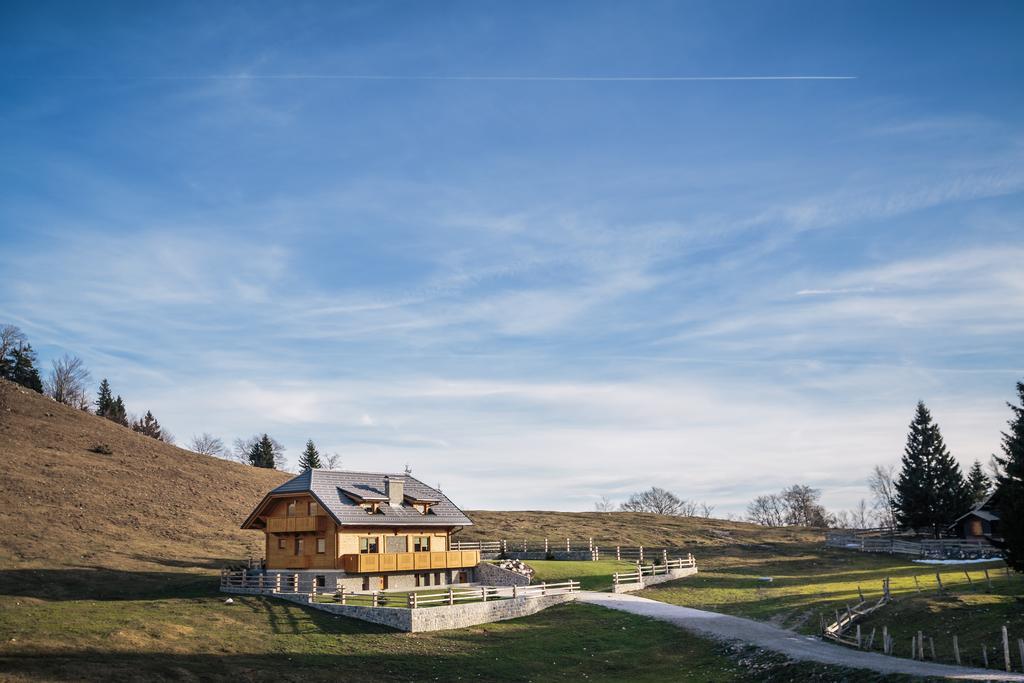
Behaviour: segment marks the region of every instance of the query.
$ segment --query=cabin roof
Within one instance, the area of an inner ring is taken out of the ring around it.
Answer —
[[[245,522],[242,528],[249,528],[257,514],[271,497],[292,493],[310,493],[339,524],[361,526],[471,526],[471,520],[440,491],[407,474],[340,471],[315,469],[308,470],[270,491]],[[391,505],[385,492],[385,477],[403,483],[403,502],[398,505]],[[414,501],[431,503],[427,514],[423,514],[413,505]],[[361,502],[378,503],[378,512],[371,514],[362,507]]]

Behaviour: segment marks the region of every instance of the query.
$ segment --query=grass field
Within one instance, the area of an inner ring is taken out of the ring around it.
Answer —
[[[946,586],[967,584],[962,568],[947,566],[935,567],[913,563],[905,557],[826,549],[815,546],[793,546],[773,552],[723,552],[698,560],[700,573],[693,577],[644,590],[640,595],[665,602],[760,619],[806,633],[818,633],[820,626],[819,615],[834,618],[834,611],[859,602],[858,587],[869,600],[881,597],[883,579],[889,576],[891,593],[897,601],[917,593],[917,584],[926,589],[936,586],[935,572],[940,571]],[[1007,586],[1002,561],[984,565],[966,565],[973,580],[984,582],[983,567],[988,567],[995,585]],[[1019,580],[1011,584],[1019,590]]]
[[[612,575],[617,572],[628,572],[636,569],[634,564],[627,562],[618,562],[613,560],[589,561],[538,561],[534,560],[527,563],[537,571],[532,583],[544,582],[559,582],[571,579],[579,580],[583,590],[608,590],[612,585]]]

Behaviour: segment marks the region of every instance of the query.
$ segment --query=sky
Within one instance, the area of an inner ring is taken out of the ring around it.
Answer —
[[[350,470],[411,471],[467,508],[589,510],[602,495],[617,501],[654,484],[738,516],[751,498],[798,482],[818,487],[830,509],[850,508],[868,494],[864,483],[872,465],[898,463],[916,401],[925,400],[963,467],[996,451],[1017,380],[1024,379],[1024,42],[1024,5],[1013,2],[295,2],[61,3],[6,1],[0,7],[0,322],[19,325],[47,365],[64,352],[76,354],[138,414],[150,409],[181,443],[205,431],[230,441],[265,430],[284,444],[292,467],[308,437]]]

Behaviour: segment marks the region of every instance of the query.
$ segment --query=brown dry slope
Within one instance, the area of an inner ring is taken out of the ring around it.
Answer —
[[[10,569],[78,566],[130,570],[176,567],[211,569],[225,562],[263,554],[260,535],[238,529],[240,524],[265,492],[288,478],[286,473],[258,469],[194,453],[146,437],[97,416],[70,408],[0,379],[0,460],[3,470],[0,486],[0,526],[4,531],[4,541],[0,546],[0,566]],[[93,453],[88,449],[99,443],[110,444],[112,455]]]

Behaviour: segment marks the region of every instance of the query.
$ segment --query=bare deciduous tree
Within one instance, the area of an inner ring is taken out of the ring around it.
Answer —
[[[203,432],[200,436],[193,435],[188,445],[189,450],[200,454],[214,456],[221,456],[225,449],[223,441],[219,438],[208,433]]]
[[[820,490],[806,485],[793,485],[782,492],[781,497],[785,505],[786,512],[785,519],[787,525],[818,527],[829,526],[830,520],[826,509],[818,503],[821,494]]]
[[[615,505],[611,499],[606,495],[602,495],[600,499],[594,503],[594,507],[595,511],[605,513],[615,511]]]
[[[341,457],[339,453],[333,453],[329,454],[321,454],[321,459],[326,469],[332,470],[341,466]]]
[[[780,496],[773,494],[757,496],[748,506],[747,513],[749,520],[760,525],[771,527],[779,527],[785,525],[785,506]]]
[[[895,465],[889,465],[876,465],[868,478],[868,486],[872,495],[874,508],[878,515],[880,526],[895,530],[896,522],[896,511]]]
[[[873,527],[874,518],[865,499],[862,498],[851,513],[851,519],[855,527],[861,529],[867,529]]]
[[[14,350],[27,344],[27,338],[19,328],[13,325],[7,324],[0,327],[0,359],[5,358]]]
[[[659,487],[653,487],[645,491],[632,494],[620,507],[621,511],[642,512],[669,515],[679,515],[685,503],[672,493]]]
[[[88,410],[90,405],[86,388],[90,380],[90,374],[79,357],[65,354],[60,359],[52,360],[52,369],[45,383],[45,393],[57,402],[79,409]]]
[[[716,507],[705,502],[701,502],[698,515],[706,519],[710,519]]]

